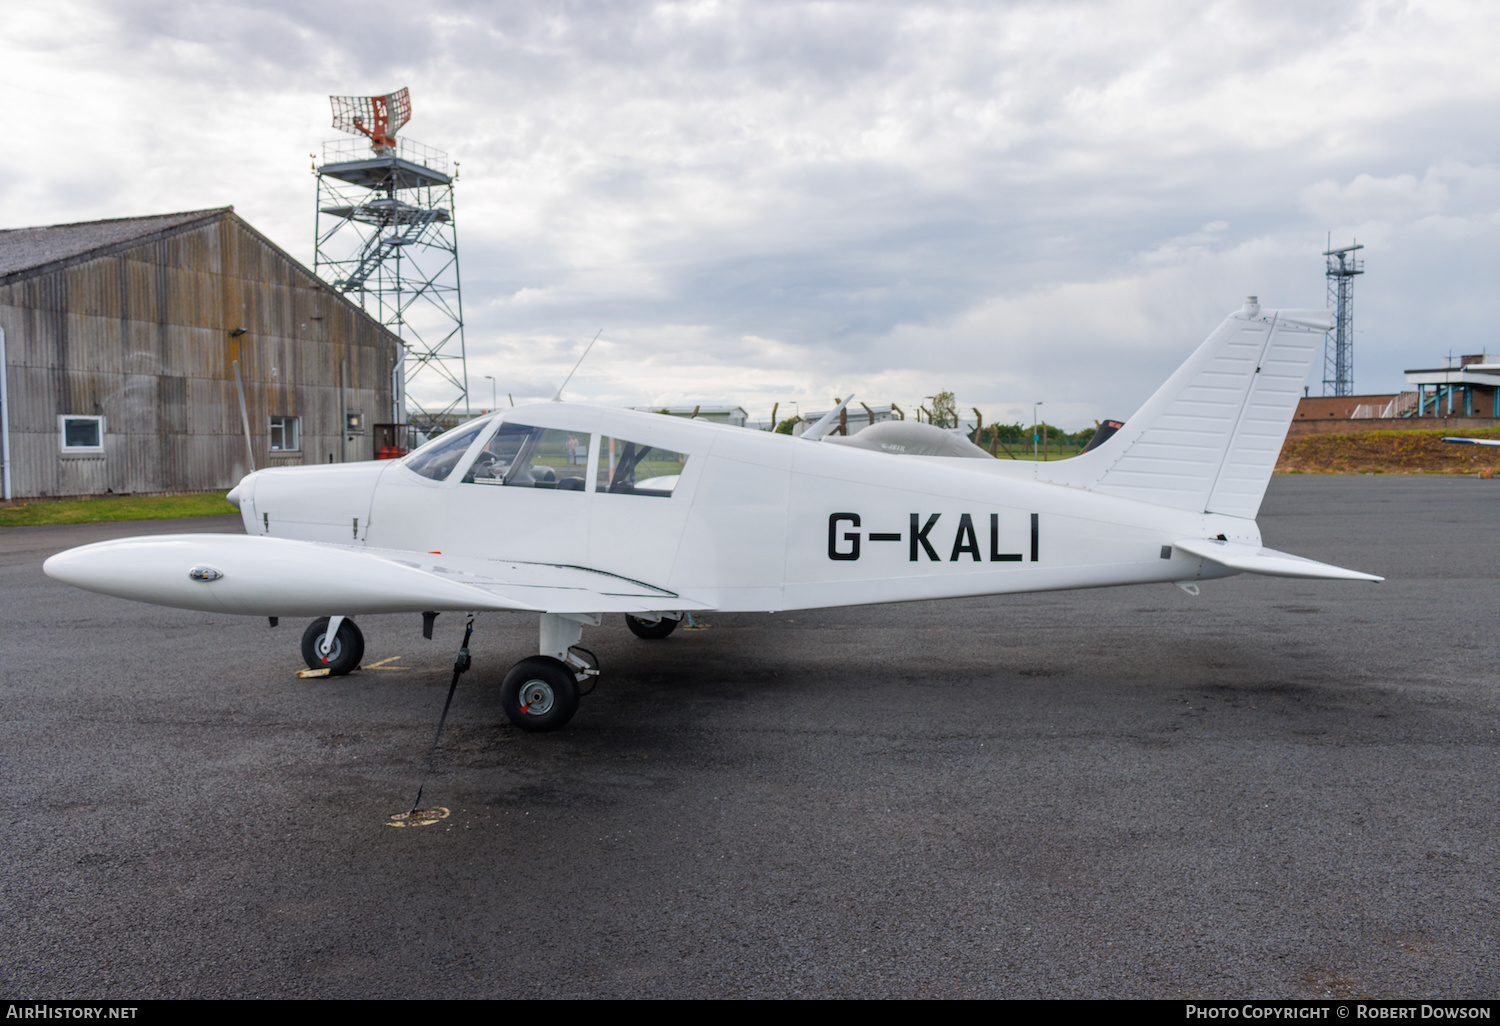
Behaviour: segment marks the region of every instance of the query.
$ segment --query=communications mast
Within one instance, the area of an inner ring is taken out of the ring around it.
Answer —
[[[1361,249],[1363,245],[1355,244],[1342,248],[1325,250],[1328,305],[1336,311],[1336,324],[1325,338],[1325,370],[1323,384],[1323,396],[1353,396],[1353,277],[1363,273],[1363,260],[1354,258],[1352,254]]]
[[[317,180],[314,270],[400,337],[404,345],[403,382],[397,381],[395,419],[429,433],[446,415],[470,413],[454,205],[457,164],[450,173],[448,154],[397,135],[411,117],[409,90],[405,88],[384,96],[331,96],[333,127],[357,137],[324,143],[322,165],[313,167]]]

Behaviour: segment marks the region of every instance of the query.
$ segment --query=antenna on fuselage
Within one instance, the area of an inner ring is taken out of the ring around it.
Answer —
[[[851,395],[840,402],[809,429],[803,433],[800,437],[806,440],[814,441],[819,440],[832,429],[839,414],[852,402],[855,397]]]
[[[580,357],[574,367],[558,390],[553,400],[555,402],[560,402],[562,392],[564,388],[588,354],[594,344],[602,333],[602,327]]]

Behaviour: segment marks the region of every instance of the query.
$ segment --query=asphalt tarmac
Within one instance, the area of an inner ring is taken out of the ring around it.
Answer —
[[[4,693],[0,916],[0,998],[351,997],[1492,997],[1499,993],[1496,630],[1500,614],[1500,482],[1462,477],[1277,477],[1259,519],[1268,546],[1389,577],[1382,585],[1243,577],[1206,583],[1199,598],[1162,586],[764,615],[713,615],[661,642],[634,639],[617,616],[584,633],[605,674],[566,731],[533,737],[507,726],[496,693],[506,668],[535,649],[535,617],[482,615],[423,804],[451,810],[437,825],[395,829],[387,817],[412,805],[441,708],[463,622],[446,613],[426,642],[417,616],[364,617],[365,669],[343,680],[298,680],[301,619],[281,624],[155,608],[73,590],[44,578],[39,561],[52,550],[125,533],[239,528],[234,520],[0,530],[0,684]]]

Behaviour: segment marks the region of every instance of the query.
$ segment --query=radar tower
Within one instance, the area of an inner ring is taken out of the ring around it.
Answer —
[[[396,386],[395,420],[428,433],[470,413],[454,202],[458,163],[449,168],[448,154],[397,135],[411,117],[410,93],[406,87],[384,96],[330,96],[334,128],[358,137],[324,143],[322,164],[313,166],[317,181],[314,271],[400,337],[405,355]]]
[[[1330,249],[1325,251],[1328,305],[1336,311],[1336,323],[1325,338],[1325,368],[1323,386],[1323,396],[1353,396],[1353,284],[1354,276],[1364,273],[1364,261],[1352,255],[1364,246],[1356,244],[1337,249],[1332,249],[1330,236]]]

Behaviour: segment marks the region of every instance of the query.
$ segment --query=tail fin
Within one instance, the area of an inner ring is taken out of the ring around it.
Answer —
[[[1038,465],[1038,478],[1172,507],[1249,518],[1256,516],[1322,335],[1331,327],[1331,313],[1321,310],[1262,310],[1252,296],[1243,308],[1229,316],[1150,399],[1116,433],[1097,448],[1071,460]]]

